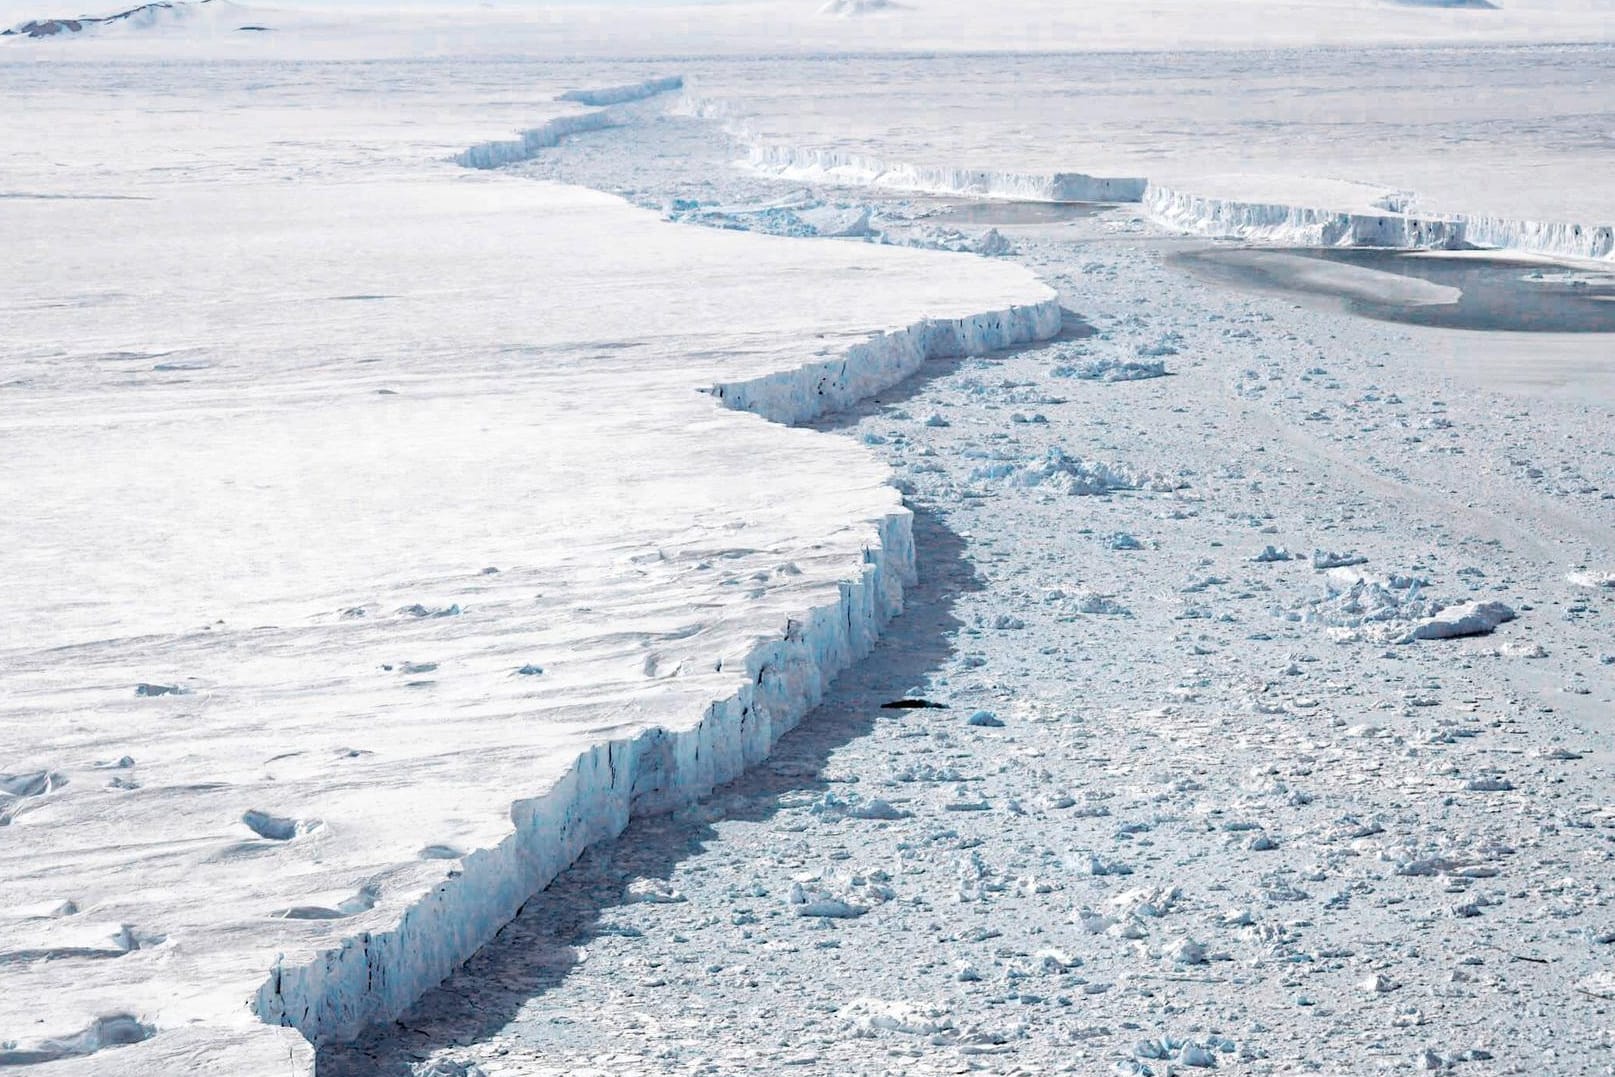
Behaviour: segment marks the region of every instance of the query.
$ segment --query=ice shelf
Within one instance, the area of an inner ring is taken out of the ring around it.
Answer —
[[[675,226],[608,196],[391,154],[386,176],[309,151],[298,184],[236,156],[237,116],[183,134],[208,184],[166,175],[161,137],[116,160],[121,197],[78,194],[0,199],[0,226],[18,238],[0,271],[8,495],[32,509],[0,521],[14,603],[0,635],[4,874],[0,874],[0,1059],[75,1073],[287,1074],[312,1066],[311,1044],[393,1016],[492,936],[528,895],[635,812],[667,810],[740,771],[808,710],[833,674],[868,650],[914,569],[907,514],[885,468],[856,443],[764,420],[805,418],[906,377],[928,357],[998,348],[1055,332],[1061,317],[1052,292],[1022,269],[984,260],[842,243],[806,243]],[[55,122],[59,153],[90,153],[104,134],[87,111],[81,124]],[[46,196],[53,178],[44,165],[27,181]]]

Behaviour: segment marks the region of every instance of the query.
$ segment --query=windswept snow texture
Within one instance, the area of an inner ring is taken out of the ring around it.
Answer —
[[[671,808],[758,761],[897,610],[914,569],[907,510],[866,448],[722,407],[802,420],[893,383],[930,356],[967,354],[1051,334],[1061,325],[1052,292],[1019,267],[925,253],[681,229],[603,194],[460,168],[441,139],[485,132],[481,95],[451,71],[409,72],[410,92],[358,98],[336,115],[308,107],[343,91],[344,69],[229,71],[176,64],[61,77],[32,65],[3,75],[30,107],[4,119],[5,233],[14,238],[0,267],[0,420],[11,512],[0,525],[12,606],[0,635],[6,872],[0,875],[0,1039],[10,1061],[56,1059],[54,1072],[276,1074],[310,1065],[309,1043],[392,1017],[480,946],[582,848],[621,829],[631,812]],[[283,130],[300,137],[267,159],[261,141]],[[398,118],[352,139],[373,115]]]

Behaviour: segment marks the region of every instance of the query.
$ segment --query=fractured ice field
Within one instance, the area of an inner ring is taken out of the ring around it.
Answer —
[[[0,665],[0,1065],[63,1074],[425,1074],[1055,1072],[1600,1072],[1609,1066],[1608,797],[1615,559],[1610,288],[1615,62],[1606,2],[1161,4],[1126,12],[1048,2],[856,4],[259,7],[211,0],[1,43],[0,250],[0,571],[9,589]],[[83,15],[40,0],[0,0],[0,24]]]

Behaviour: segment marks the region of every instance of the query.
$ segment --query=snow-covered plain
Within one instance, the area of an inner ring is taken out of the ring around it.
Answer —
[[[756,761],[898,609],[916,554],[888,465],[921,505],[922,613],[849,682],[807,749],[605,862],[572,877],[407,1024],[320,1068],[433,1072],[740,1071],[759,1058],[814,1071],[1148,1067],[1446,1068],[1488,1062],[1590,1072],[1602,968],[1600,800],[1610,686],[1598,635],[1609,603],[1608,341],[1409,330],[1213,287],[1162,265],[1186,231],[1316,240],[1341,212],[1502,220],[1490,237],[1597,258],[1563,237],[1609,215],[1608,4],[1443,10],[1336,4],[1157,8],[759,5],[351,15],[247,9],[0,45],[0,78],[21,102],[0,127],[5,472],[4,573],[19,595],[6,626],[0,1061],[84,1072],[283,1072],[312,1064],[307,1036],[338,1040],[400,1013],[581,850],[641,812],[673,807]],[[1101,216],[991,230],[928,223],[936,203],[883,192],[897,186],[1146,200]],[[813,48],[1000,49],[1047,46],[1442,43],[1442,50],[824,59]],[[1008,365],[934,364],[946,376],[854,421],[830,418],[926,363],[1059,331],[1060,309],[1027,269],[1062,288],[1065,333]],[[1310,265],[1318,287],[1439,305],[1441,289]],[[1486,704],[1536,768],[1511,774],[1461,723]],[[879,704],[912,692],[948,701],[859,738]],[[1436,879],[1472,933],[1444,937],[1421,910]],[[1519,937],[1534,981],[1470,972]],[[744,850],[683,857],[691,817]],[[870,246],[733,235],[691,224],[871,240]],[[1418,951],[1442,941],[1466,951],[1446,984]],[[984,921],[956,932],[936,909],[952,900]],[[572,930],[610,957],[582,976]],[[685,225],[549,179],[616,191]],[[796,60],[753,60],[783,27]],[[1482,42],[1594,41],[1583,48],[1478,48]],[[560,1038],[533,1029],[549,1015],[588,1027]],[[1128,189],[1096,190],[1055,176],[1116,176]],[[1404,712],[1407,729],[1362,721],[1361,709]],[[633,59],[677,46],[700,54],[673,65]],[[884,792],[820,796],[828,776]],[[1509,824],[1465,809],[1506,797]],[[1299,1012],[1331,1021],[1321,1053]],[[650,971],[699,962],[711,982]],[[601,918],[618,888],[635,921]],[[1249,856],[1278,855],[1253,891]],[[998,254],[995,263],[899,246]],[[1384,779],[1341,780],[1342,760]],[[442,60],[350,63],[408,52]],[[1326,974],[1304,993],[1288,969]]]

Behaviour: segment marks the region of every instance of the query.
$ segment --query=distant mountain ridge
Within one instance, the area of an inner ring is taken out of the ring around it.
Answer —
[[[31,20],[0,32],[0,36],[21,36],[38,39],[82,32],[95,27],[124,23],[135,25],[154,25],[166,16],[183,18],[191,11],[208,6],[226,9],[236,7],[228,0],[154,0],[148,3],[106,16],[82,16],[70,18],[55,18]],[[263,30],[267,27],[243,25],[239,30]]]

